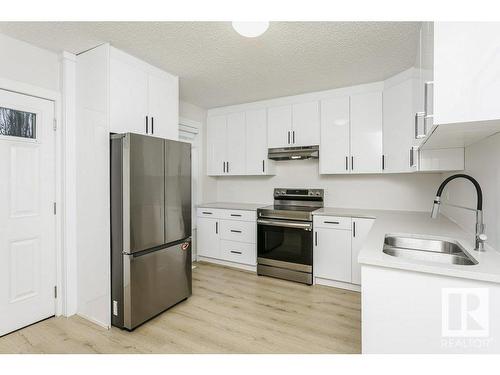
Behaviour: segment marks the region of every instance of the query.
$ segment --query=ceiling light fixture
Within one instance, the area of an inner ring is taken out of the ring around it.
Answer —
[[[236,32],[243,36],[253,38],[261,35],[267,30],[269,26],[269,22],[232,22],[232,25]]]

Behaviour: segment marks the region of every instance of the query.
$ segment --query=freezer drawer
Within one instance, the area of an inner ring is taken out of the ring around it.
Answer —
[[[123,255],[123,293],[123,328],[132,329],[174,305],[190,296],[192,292],[191,275],[191,240],[189,239],[169,247],[140,254]]]

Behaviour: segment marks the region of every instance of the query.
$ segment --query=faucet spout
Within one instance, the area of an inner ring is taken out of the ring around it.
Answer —
[[[444,189],[449,182],[455,179],[459,178],[463,178],[468,180],[473,183],[476,190],[477,198],[476,218],[475,235],[475,246],[474,250],[479,251],[484,251],[484,243],[487,239],[487,238],[484,232],[484,228],[482,208],[483,201],[482,190],[477,180],[470,176],[465,174],[456,174],[449,177],[442,182],[437,191],[436,197],[435,197],[431,214],[431,216],[433,219],[437,218],[441,202],[441,196]]]

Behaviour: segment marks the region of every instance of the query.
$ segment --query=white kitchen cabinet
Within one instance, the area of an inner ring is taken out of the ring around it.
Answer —
[[[344,229],[314,228],[314,257],[313,268],[315,277],[351,283],[351,231]]]
[[[366,238],[374,222],[374,219],[368,218],[352,218],[352,229],[351,252],[351,283],[359,285],[361,284],[361,267],[358,261],[358,256],[362,248]]]
[[[198,216],[197,221],[197,255],[212,258],[220,258],[219,224],[218,218],[210,218],[202,217]]]
[[[178,140],[178,104],[179,100],[178,87],[178,77],[172,75],[148,64],[111,46],[109,58],[109,76],[110,84],[109,95],[110,117],[110,131],[116,133],[130,132],[155,136],[163,138]]]
[[[268,138],[267,113],[266,109],[258,109],[246,111],[246,128],[245,143],[246,155],[246,175],[270,175],[275,173],[275,162],[268,159]]]
[[[242,268],[250,266],[255,267],[257,258],[256,239],[256,211],[217,209],[198,208],[197,212],[198,254],[202,259],[207,261],[214,260],[229,265]]]
[[[110,107],[110,131],[114,133],[122,133],[129,132],[141,134],[145,134],[150,131],[146,127],[146,117],[148,113],[148,98],[146,94],[148,90],[148,75],[143,70],[139,69],[135,66],[116,58],[111,58],[109,75],[110,79],[110,99],[109,103]]]
[[[233,175],[244,175],[246,166],[246,143],[245,139],[246,135],[246,127],[245,112],[234,113],[227,116],[226,130],[227,134],[226,153],[226,174]]]
[[[291,105],[287,105],[283,106],[273,107],[268,108],[268,148],[273,148],[290,147],[292,144],[292,133],[291,135],[292,127],[292,109]]]
[[[214,116],[208,117],[207,122],[207,174],[213,176],[222,175],[226,173],[227,138],[226,115],[218,115]]]
[[[176,140],[178,139],[178,120],[179,105],[178,90],[178,78],[164,74],[148,74],[148,112],[151,123],[151,134],[162,138]]]
[[[383,129],[382,106],[382,93],[378,91],[352,95],[350,99],[350,124],[351,134],[350,138],[351,162],[350,168],[353,173],[380,173],[382,170],[382,133]]]
[[[292,145],[295,147],[304,146],[319,145],[320,141],[320,132],[319,109],[319,101],[312,101],[314,102],[297,103],[292,106]]]
[[[349,104],[349,96],[341,97],[323,100],[321,103],[320,146],[319,153],[319,166],[320,174],[349,173],[350,139]]]
[[[207,174],[213,176],[246,175],[271,175],[275,173],[274,162],[267,159],[267,117],[265,109],[261,109],[225,114],[208,116],[207,121]]]
[[[500,119],[500,107],[498,103],[498,95],[500,88],[500,22],[434,22],[434,124],[448,124],[494,120]]]
[[[415,86],[419,84],[418,79],[411,77],[400,82],[385,88],[383,94],[383,150],[384,160],[383,171],[389,173],[396,173],[413,172],[415,169],[415,155],[412,155],[414,135],[412,131],[414,128],[415,99],[414,94]]]
[[[312,102],[306,102],[268,108],[268,147],[272,148],[293,147],[319,145],[320,135],[319,108],[319,104],[316,100]]]

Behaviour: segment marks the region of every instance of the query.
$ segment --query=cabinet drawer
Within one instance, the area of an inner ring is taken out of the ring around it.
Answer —
[[[256,245],[254,244],[238,242],[233,241],[221,240],[220,245],[220,254],[222,259],[228,261],[245,264],[252,265],[256,265]]]
[[[220,220],[220,231],[221,239],[226,240],[242,242],[251,243],[256,243],[256,222],[247,221],[227,220]]]
[[[222,216],[221,211],[223,211],[219,209],[203,208],[197,208],[197,217],[217,218],[221,218]]]
[[[251,221],[256,222],[256,211],[234,210],[221,210],[221,218],[224,219],[234,220],[247,221]]]
[[[351,218],[349,217],[322,216],[314,216],[313,220],[313,224],[315,228],[323,228],[342,229],[351,230]]]

